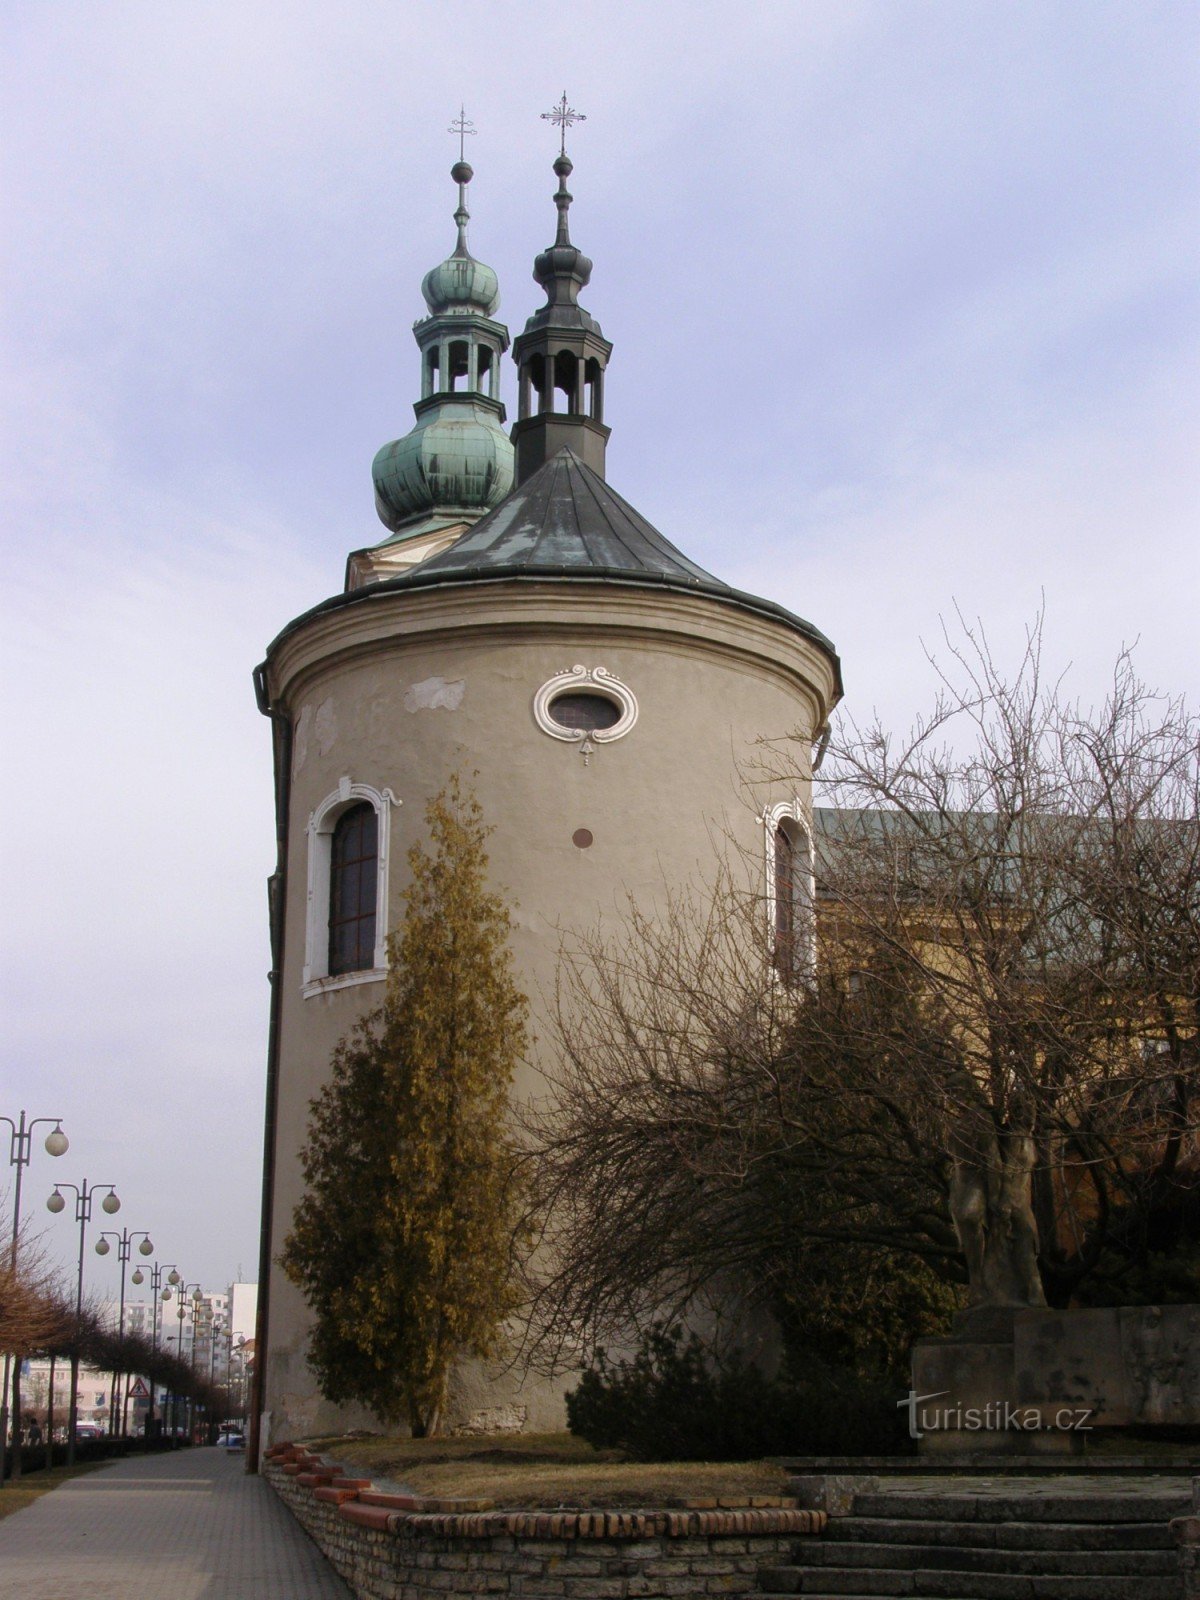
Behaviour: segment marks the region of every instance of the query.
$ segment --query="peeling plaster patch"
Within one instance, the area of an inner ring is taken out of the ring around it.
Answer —
[[[445,680],[439,677],[432,677],[412,686],[405,692],[404,701],[405,709],[411,713],[426,709],[438,709],[457,710],[463,699],[466,687],[465,680]]]
[[[306,762],[308,753],[308,741],[312,716],[311,706],[305,703],[296,721],[293,738],[293,777],[299,776]]]
[[[326,755],[336,742],[338,732],[337,717],[332,698],[326,698],[318,708],[313,723],[313,734],[321,755]]]

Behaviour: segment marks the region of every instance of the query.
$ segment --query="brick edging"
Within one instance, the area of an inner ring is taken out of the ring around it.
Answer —
[[[776,1503],[734,1508],[707,1496],[681,1508],[563,1511],[497,1509],[490,1501],[388,1493],[303,1447],[284,1444],[266,1453],[264,1478],[361,1600],[478,1600],[482,1594],[550,1600],[582,1600],[582,1596],[633,1597],[723,1596],[725,1600],[757,1600],[768,1574],[795,1559],[798,1539],[822,1533],[828,1520],[824,1510],[800,1509],[767,1496],[751,1497]]]
[[[650,1537],[682,1538],[703,1537],[748,1537],[816,1534],[824,1530],[826,1513],[800,1510],[750,1510],[742,1511],[646,1511],[542,1512],[531,1511],[435,1514],[390,1512],[387,1524],[390,1531],[401,1534],[462,1538],[487,1538],[506,1535],[519,1539],[638,1540]]]
[[[479,1539],[507,1536],[514,1539],[637,1540],[653,1537],[669,1539],[820,1535],[828,1523],[827,1512],[779,1507],[700,1510],[537,1511],[484,1509],[479,1501],[463,1502],[464,1509],[456,1511],[442,1498],[390,1495],[376,1489],[370,1480],[345,1477],[343,1468],[326,1463],[323,1457],[291,1443],[279,1443],[265,1451],[265,1461],[322,1500],[336,1505],[338,1517],[355,1524],[408,1537]]]

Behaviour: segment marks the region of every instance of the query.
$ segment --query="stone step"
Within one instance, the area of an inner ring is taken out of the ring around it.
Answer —
[[[826,1567],[911,1570],[928,1569],[988,1572],[1017,1575],[1174,1576],[1179,1574],[1179,1559],[1175,1548],[1156,1550],[1025,1550],[993,1547],[965,1547],[961,1545],[842,1543],[807,1541],[796,1554],[797,1564]]]
[[[1107,1523],[1166,1521],[1189,1510],[1189,1493],[1183,1491],[1158,1494],[1116,1493],[1073,1495],[902,1493],[875,1492],[854,1495],[853,1515],[889,1519],[936,1520],[952,1522],[1016,1522]]]
[[[849,1543],[949,1545],[965,1548],[1000,1548],[1038,1550],[1175,1550],[1166,1520],[1116,1523],[1084,1522],[1041,1523],[956,1521],[848,1516],[831,1518],[823,1538],[824,1547]]]
[[[869,1596],[908,1596],[925,1600],[1183,1600],[1182,1576],[1178,1573],[1168,1577],[1133,1575],[1105,1576],[1083,1575],[1020,1576],[961,1571],[921,1569],[907,1572],[878,1568],[840,1569],[805,1565],[763,1569],[760,1578],[761,1591],[769,1595],[801,1595],[813,1600],[863,1600]]]

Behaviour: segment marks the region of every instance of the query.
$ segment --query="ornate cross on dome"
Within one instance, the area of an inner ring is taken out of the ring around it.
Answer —
[[[569,106],[565,90],[560,101],[551,111],[541,114],[541,119],[550,121],[561,129],[560,155],[565,156],[565,141],[567,129],[576,122],[586,120],[586,115],[578,112]]]
[[[465,106],[461,106],[460,111],[460,116],[452,122],[448,130],[453,133],[458,133],[460,140],[460,162],[465,160],[465,136],[475,136],[477,131],[474,126],[472,121],[465,118]]]

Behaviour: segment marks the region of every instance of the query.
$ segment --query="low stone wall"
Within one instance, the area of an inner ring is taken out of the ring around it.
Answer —
[[[918,1339],[913,1347],[910,1420],[922,1452],[1064,1453],[1082,1449],[1087,1430],[1200,1425],[1200,1305],[1173,1305],[1056,1310],[1049,1308],[975,1307],[959,1315],[950,1336]]]
[[[574,1512],[503,1511],[481,1502],[435,1500],[385,1493],[299,1446],[274,1445],[264,1460],[264,1476],[361,1600],[471,1600],[480,1595],[538,1596],[542,1600],[612,1600],[721,1595],[740,1600],[759,1595],[759,1570],[786,1562],[798,1538],[821,1534],[828,1520],[822,1511],[794,1509],[781,1504],[732,1508]]]

